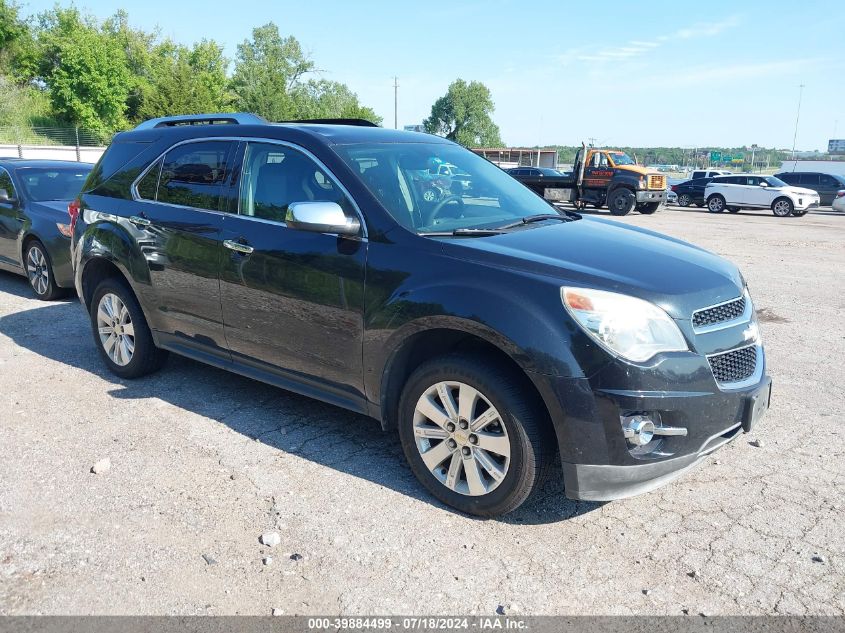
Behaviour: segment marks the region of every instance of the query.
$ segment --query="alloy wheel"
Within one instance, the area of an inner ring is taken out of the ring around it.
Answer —
[[[462,382],[444,381],[429,387],[420,397],[415,407],[413,427],[416,446],[426,467],[448,489],[466,496],[481,496],[489,493],[498,487],[507,475],[511,456],[510,440],[500,413],[480,391]]]
[[[786,200],[778,200],[774,205],[773,210],[774,214],[780,217],[785,217],[789,215],[792,211],[791,204]]]
[[[708,204],[708,208],[711,212],[718,213],[722,212],[724,209],[724,203],[722,199],[718,197],[714,197],[709,200]]]
[[[134,326],[128,308],[116,294],[106,292],[100,300],[97,311],[97,325],[100,341],[106,353],[113,362],[119,366],[126,366],[131,362],[135,348],[135,335]]]
[[[689,194],[682,194],[678,199],[678,205],[684,207],[689,206],[690,202],[691,202],[691,198]]]
[[[28,248],[26,265],[28,278],[33,289],[39,295],[44,295],[48,292],[49,286],[49,265],[43,252],[39,246],[34,245]]]

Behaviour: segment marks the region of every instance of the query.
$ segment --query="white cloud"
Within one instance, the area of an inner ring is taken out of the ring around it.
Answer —
[[[716,36],[726,30],[738,26],[741,21],[738,14],[717,22],[704,22],[680,29],[669,34],[661,35],[650,41],[638,40],[632,40],[624,46],[607,48],[596,50],[584,48],[572,49],[560,57],[562,63],[567,58],[585,62],[604,62],[624,60],[639,56],[648,53],[672,40],[689,40]]]

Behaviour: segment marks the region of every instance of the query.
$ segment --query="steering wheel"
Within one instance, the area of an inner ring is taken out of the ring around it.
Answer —
[[[462,197],[457,195],[452,194],[445,197],[433,207],[433,209],[429,212],[426,224],[430,226],[438,216],[445,206],[452,201],[458,201],[462,210],[465,205]]]

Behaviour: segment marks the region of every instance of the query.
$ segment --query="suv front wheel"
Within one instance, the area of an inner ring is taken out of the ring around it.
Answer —
[[[100,283],[94,293],[90,309],[90,316],[94,338],[101,355],[110,371],[123,378],[134,378],[146,375],[159,369],[167,358],[167,352],[156,347],[142,311],[134,295],[125,284],[116,279],[110,278]]]
[[[794,210],[794,206],[792,202],[789,198],[782,197],[775,200],[772,204],[772,211],[775,216],[780,217],[787,217],[792,214]]]
[[[519,507],[544,478],[553,460],[555,441],[546,418],[527,397],[521,381],[494,364],[481,362],[473,357],[455,355],[426,362],[413,373],[406,384],[400,401],[398,426],[403,450],[414,474],[437,499],[464,512],[487,517],[502,515]]]

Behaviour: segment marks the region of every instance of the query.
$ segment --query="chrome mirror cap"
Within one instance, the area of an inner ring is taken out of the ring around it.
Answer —
[[[325,233],[331,233],[341,235],[358,235],[361,229],[359,219],[352,217],[348,217],[340,206],[336,202],[318,201],[310,201],[306,202],[296,202],[289,204],[286,216],[286,223],[288,227],[300,230]]]

